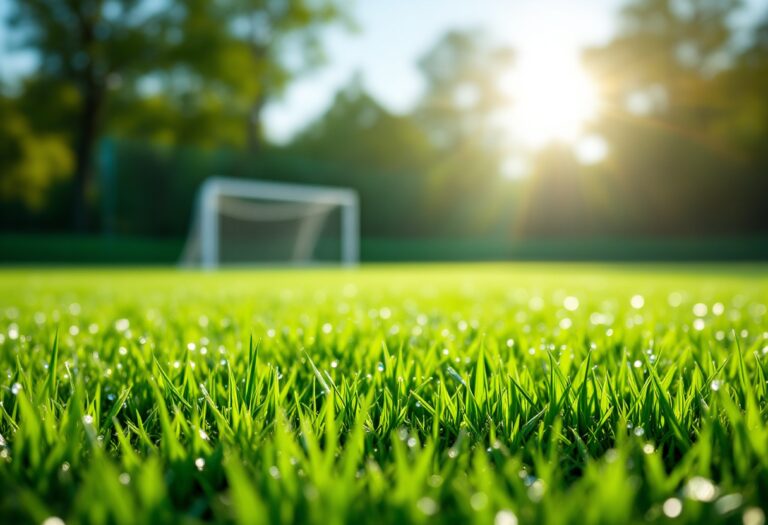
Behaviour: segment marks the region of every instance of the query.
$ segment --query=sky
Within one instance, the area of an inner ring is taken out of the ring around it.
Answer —
[[[310,120],[323,112],[338,88],[342,86],[357,72],[361,73],[366,89],[386,107],[395,112],[406,112],[417,100],[423,88],[422,80],[415,62],[447,31],[453,29],[481,29],[487,32],[493,41],[513,47],[517,55],[517,68],[525,68],[544,60],[567,67],[578,64],[580,48],[606,41],[611,37],[622,0],[356,0],[353,13],[360,30],[353,32],[336,29],[327,32],[326,41],[328,62],[321,71],[307,75],[295,82],[281,100],[270,105],[266,112],[266,129],[271,139],[279,142],[287,140]]]
[[[265,111],[265,127],[269,138],[276,142],[285,142],[327,108],[337,90],[348,82],[354,74],[360,73],[367,90],[387,108],[394,112],[407,112],[418,99],[423,86],[416,62],[445,32],[454,29],[483,29],[497,44],[510,46],[516,50],[518,73],[534,72],[543,62],[556,70],[573,70],[578,67],[581,49],[608,41],[615,31],[619,10],[626,0],[351,0],[353,4],[353,18],[358,28],[355,32],[336,27],[326,30],[324,39],[328,61],[322,68],[295,81],[280,100],[272,102]],[[34,67],[34,57],[0,48],[0,75],[7,80]],[[742,17],[746,22],[766,0],[746,0],[751,7]],[[0,0],[0,17],[4,16],[8,3]],[[6,37],[0,23],[0,42],[5,43]]]

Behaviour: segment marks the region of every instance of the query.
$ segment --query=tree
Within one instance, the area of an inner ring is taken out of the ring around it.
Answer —
[[[631,0],[623,7],[618,35],[604,46],[587,50],[584,61],[603,87],[604,111],[594,128],[609,142],[609,157],[598,176],[599,184],[610,189],[619,205],[607,221],[595,223],[606,231],[622,234],[657,235],[661,234],[692,235],[743,232],[755,227],[750,217],[758,205],[755,199],[754,173],[723,127],[744,106],[733,87],[743,89],[751,82],[744,77],[727,87],[723,80],[731,75],[738,58],[729,19],[741,2],[737,0]]]
[[[379,170],[424,170],[432,160],[433,150],[423,131],[410,116],[401,116],[393,114],[382,106],[365,91],[362,78],[356,74],[336,95],[329,109],[296,137],[291,145],[291,150],[311,158],[359,169],[374,167]]]
[[[705,85],[714,74],[727,67],[732,55],[732,32],[727,19],[740,4],[740,0],[630,0],[621,11],[619,34],[605,46],[585,51],[585,60],[588,66],[603,83],[603,95],[609,103],[610,110],[645,115],[662,115],[681,124],[695,126],[708,116],[711,105]]]
[[[77,110],[74,123],[74,186],[72,208],[74,227],[84,231],[88,224],[87,198],[92,178],[92,159],[103,121],[103,115],[110,87],[125,77],[141,75],[158,66],[159,53],[164,43],[164,35],[169,15],[164,9],[150,9],[145,3],[138,0],[15,0],[10,20],[21,45],[36,50],[41,62],[37,76],[76,86],[78,96]]]
[[[77,107],[69,122],[57,130],[67,135],[70,127],[75,160],[71,209],[75,228],[82,231],[88,227],[88,198],[92,188],[94,149],[104,131],[167,143],[191,143],[197,145],[258,147],[262,139],[261,116],[265,103],[280,95],[294,76],[321,62],[320,28],[328,22],[342,18],[342,10],[335,0],[170,0],[161,4],[144,0],[13,0],[10,20],[19,45],[37,51],[41,64],[35,75],[35,85],[66,85],[76,87]],[[248,122],[235,133],[232,121]]]
[[[532,173],[525,182],[522,195],[520,199],[521,205],[516,211],[515,232],[522,237],[548,237],[561,238],[577,236],[593,233],[592,211],[586,204],[587,194],[583,169],[577,161],[571,149],[562,143],[552,143],[534,155]]]
[[[505,152],[504,135],[499,121],[512,102],[500,85],[500,78],[514,66],[514,51],[508,48],[496,46],[479,31],[449,31],[417,62],[426,82],[425,92],[414,110],[414,117],[429,137],[436,151],[435,161],[425,176],[429,198],[425,208],[428,215],[435,218],[434,231],[440,234],[487,234],[503,220],[506,214],[504,199],[508,185],[502,180],[500,166]]]
[[[496,47],[479,31],[449,31],[419,60],[418,64],[427,84],[425,93],[417,105],[414,114],[427,131],[436,147],[448,151],[452,150],[468,139],[476,140],[492,147],[496,145],[499,130],[494,127],[493,122],[499,111],[510,102],[500,86],[499,77],[511,69],[514,63],[514,53],[510,48]]]
[[[3,168],[0,174],[0,201],[7,203],[14,201],[21,201],[30,209],[34,211],[40,210],[45,203],[47,190],[56,182],[61,180],[67,176],[72,164],[72,157],[64,138],[53,133],[42,134],[35,131],[26,117],[15,107],[14,100],[0,97],[0,164]]]
[[[356,76],[338,92],[331,107],[319,118],[298,135],[289,148],[291,153],[310,162],[315,166],[325,165],[336,168],[338,174],[333,183],[353,187],[360,192],[363,230],[369,235],[390,236],[419,234],[429,230],[428,217],[423,212],[426,192],[425,175],[435,158],[435,152],[425,133],[410,116],[394,115],[384,108],[365,91],[361,78]]]
[[[175,49],[176,75],[182,67],[188,84],[209,86],[206,96],[224,96],[245,121],[246,141],[250,151],[257,151],[263,144],[262,114],[266,105],[281,95],[294,78],[320,65],[324,60],[321,29],[334,22],[351,23],[345,13],[346,0],[227,0],[216,2],[205,0],[188,0],[185,4],[185,16],[179,23],[180,45]],[[186,95],[194,95],[195,91],[187,90]]]

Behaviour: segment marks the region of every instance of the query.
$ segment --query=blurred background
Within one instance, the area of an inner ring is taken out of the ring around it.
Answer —
[[[1,0],[0,5],[0,263],[176,263],[193,223],[195,194],[211,175],[351,188],[359,192],[362,261],[555,259],[576,260],[768,260],[768,5],[762,0],[356,0]]]

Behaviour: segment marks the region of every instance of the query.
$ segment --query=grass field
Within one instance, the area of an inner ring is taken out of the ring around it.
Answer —
[[[580,524],[649,522],[763,524],[768,506],[768,312],[768,267],[755,266],[474,265],[377,267],[359,270],[245,271],[205,274],[167,270],[2,270],[0,283],[0,523],[110,523],[409,523]]]

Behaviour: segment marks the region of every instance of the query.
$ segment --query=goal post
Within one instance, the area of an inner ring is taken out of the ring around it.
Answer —
[[[293,238],[279,240],[288,249],[279,261],[272,259],[270,263],[311,264],[322,230],[328,228],[330,214],[337,214],[339,219],[332,223],[338,230],[339,262],[345,266],[356,266],[359,261],[359,198],[354,190],[345,188],[220,177],[212,177],[205,181],[198,192],[191,229],[181,261],[183,265],[213,269],[230,263],[222,258],[224,220],[237,221],[246,232],[239,232],[239,252],[254,253],[254,260],[238,260],[238,264],[259,263],[257,251],[265,252],[279,241],[276,237],[269,237],[269,232],[281,229],[281,235]],[[254,235],[247,234],[248,226],[254,231]]]

